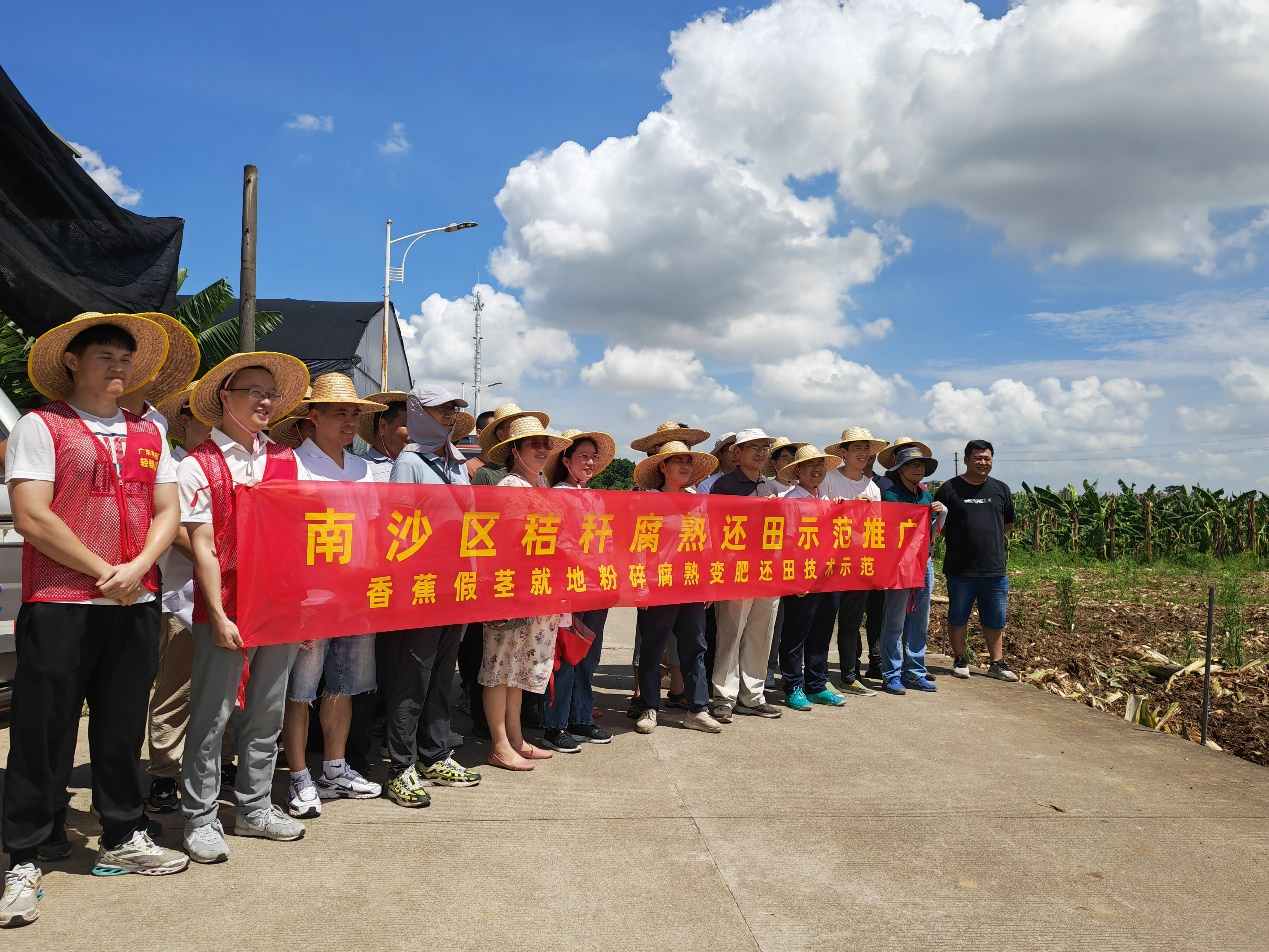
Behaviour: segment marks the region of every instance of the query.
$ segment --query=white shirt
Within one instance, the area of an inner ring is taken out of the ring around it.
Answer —
[[[212,522],[211,502],[208,478],[199,462],[188,455],[177,465],[177,481],[180,498],[182,523],[188,525],[208,524]],[[210,436],[224,456],[234,485],[254,485],[262,479],[267,461],[266,445],[271,441],[264,433],[258,435],[259,449],[254,451],[241,445],[214,426]]]
[[[166,417],[156,408],[146,403],[147,409],[142,415],[142,419],[146,420],[155,424],[159,429],[161,435],[166,440],[168,436],[168,423]]]
[[[347,449],[343,450],[343,467],[338,464],[310,439],[306,439],[295,452],[299,466],[299,479],[309,481],[346,482],[372,482],[376,481],[366,460]]]
[[[49,482],[56,482],[56,457],[52,434],[39,414],[27,413],[20,418],[9,437],[6,456],[5,481],[32,479]],[[118,472],[126,444],[127,424],[121,410],[111,417],[99,417],[72,407],[88,428],[106,447],[115,461]],[[176,481],[176,468],[164,438],[155,483],[171,483]]]
[[[791,486],[777,479],[768,479],[759,484],[756,495],[763,498],[778,497],[782,497],[787,493]]]
[[[41,417],[34,413],[27,413],[20,418],[9,437],[6,455],[5,483],[16,480],[35,480],[56,483],[56,451],[51,433]],[[72,407],[88,428],[106,447],[115,462],[116,474],[120,472],[127,436],[127,424],[122,411],[118,411],[111,417],[103,418]],[[176,481],[176,468],[169,451],[166,439],[163,439],[159,464],[156,474],[156,483],[171,483]],[[88,600],[68,600],[62,604],[119,605],[118,600],[99,597]],[[155,595],[147,591],[137,599],[137,603],[154,601]]]
[[[173,546],[159,560],[163,589],[163,611],[173,614],[188,628],[192,628],[193,564]],[[178,445],[171,450],[174,462],[178,463],[189,455],[183,446]]]
[[[852,480],[839,468],[828,473],[820,487],[822,495],[831,498],[841,497],[847,500],[855,500],[862,494],[870,500],[877,502],[881,501],[880,491],[874,481],[865,474],[860,480]]]
[[[800,485],[795,485],[787,488],[780,493],[780,498],[787,499],[799,499],[803,498],[824,500],[830,498],[829,494],[825,493],[822,483],[819,489],[819,495],[814,495],[810,492]]]

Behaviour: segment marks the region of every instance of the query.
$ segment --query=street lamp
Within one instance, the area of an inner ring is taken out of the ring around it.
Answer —
[[[384,306],[382,343],[381,388],[386,390],[388,385],[389,320],[391,312],[389,296],[389,287],[391,282],[403,283],[406,257],[413,244],[426,235],[441,232],[452,232],[477,227],[477,223],[473,222],[452,223],[446,226],[429,229],[399,237],[394,239],[391,233],[392,219],[386,221],[385,254]],[[394,268],[391,265],[392,245],[406,240],[410,242],[403,253],[400,267]]]

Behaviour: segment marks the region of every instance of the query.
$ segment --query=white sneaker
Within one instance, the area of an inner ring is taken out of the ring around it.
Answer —
[[[327,777],[323,771],[317,778],[318,794],[322,799],[346,798],[359,799],[378,798],[382,792],[381,785],[368,780],[351,767],[345,764],[344,771],[338,776],[333,778]]]
[[[683,727],[711,733],[722,733],[722,724],[706,711],[687,713],[683,719]]]
[[[953,662],[953,676],[962,679],[968,679],[970,676],[969,666],[966,658],[962,656],[956,656]]]
[[[183,839],[184,848],[192,860],[206,864],[227,861],[229,854],[229,849],[223,835],[223,827],[218,819],[212,822],[185,832]]]
[[[652,709],[644,709],[636,722],[636,731],[642,734],[651,734],[657,725],[657,711]]]
[[[301,819],[313,819],[321,816],[321,799],[313,781],[309,779],[299,785],[293,780],[290,785],[290,797],[288,805],[288,812],[293,817]]]
[[[0,899],[0,927],[31,923],[39,917],[40,912],[38,904],[43,895],[41,885],[42,873],[33,863],[22,863],[5,873],[3,896]]]

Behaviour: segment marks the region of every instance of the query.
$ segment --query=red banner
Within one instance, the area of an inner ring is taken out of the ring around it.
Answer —
[[[909,588],[923,584],[929,537],[929,509],[914,505],[633,492],[391,484],[274,481],[237,492],[239,554],[238,625],[248,645],[551,614],[617,606],[639,606],[773,596],[818,591]]]

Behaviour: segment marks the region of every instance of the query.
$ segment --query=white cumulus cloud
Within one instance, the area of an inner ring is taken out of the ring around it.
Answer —
[[[452,301],[434,293],[422,302],[419,313],[409,316],[402,328],[413,376],[418,380],[440,382],[457,390],[463,382],[471,382],[474,357],[474,293],[479,292],[485,305],[482,314],[482,380],[486,385],[500,381],[507,392],[528,380],[558,384],[570,374],[579,352],[568,334],[557,329],[538,326],[528,319],[517,298],[479,283],[472,294]]]
[[[140,203],[142,196],[140,191],[125,184],[120,169],[111,165],[107,165],[99,152],[71,141],[70,146],[81,155],[77,162],[106,194],[120,206],[131,208]]]
[[[406,125],[402,122],[393,122],[385,139],[377,144],[378,151],[384,155],[402,154],[410,151],[411,145],[406,136]]]
[[[285,128],[293,130],[313,132],[332,132],[334,125],[333,116],[328,115],[320,116],[305,113],[295,114],[293,119],[284,124]]]

